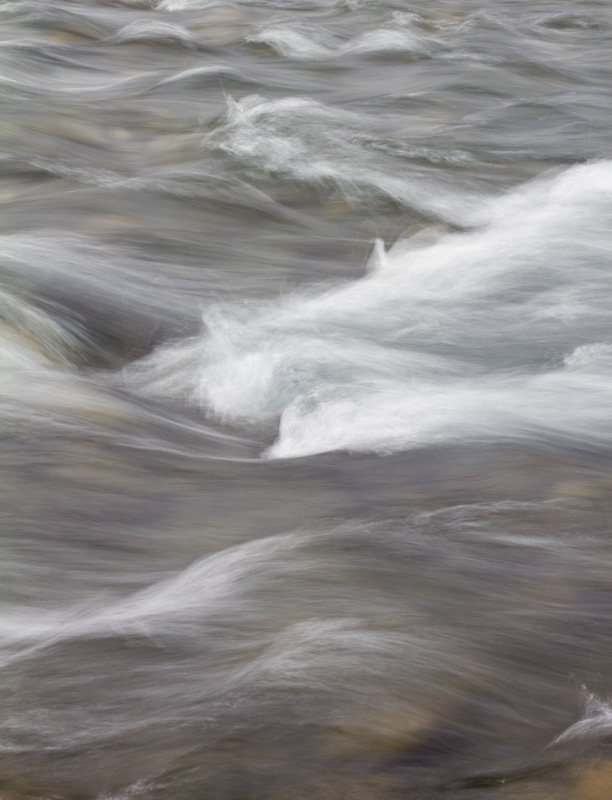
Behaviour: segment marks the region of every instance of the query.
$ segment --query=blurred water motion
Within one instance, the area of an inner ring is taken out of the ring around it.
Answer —
[[[587,1],[262,0],[21,0],[0,5],[2,185],[1,309],[2,559],[0,793],[3,800],[394,800],[610,800],[612,796],[612,175],[610,118],[612,13],[608,2]]]

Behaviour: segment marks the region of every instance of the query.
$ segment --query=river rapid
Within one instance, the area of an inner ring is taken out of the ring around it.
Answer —
[[[612,5],[606,0],[243,0],[4,0],[0,5],[0,206],[0,431],[1,441],[0,796],[12,800],[611,800],[612,780]]]

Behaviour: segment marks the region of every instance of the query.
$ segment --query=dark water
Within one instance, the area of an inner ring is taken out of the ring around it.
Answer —
[[[611,3],[607,2],[409,2],[405,0],[275,0],[234,4],[210,0],[28,0],[0,4],[2,227],[0,307],[2,559],[0,794],[3,800],[394,800],[612,800],[612,330]]]

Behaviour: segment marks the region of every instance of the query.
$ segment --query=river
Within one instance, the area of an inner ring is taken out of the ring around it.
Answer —
[[[243,0],[5,0],[0,5],[0,206],[0,422],[1,448],[0,791],[3,800],[608,800],[612,795],[612,8],[609,0]]]

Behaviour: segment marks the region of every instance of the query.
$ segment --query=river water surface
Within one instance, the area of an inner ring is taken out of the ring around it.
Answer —
[[[6,800],[608,800],[612,797],[612,159],[612,5],[606,0],[243,0],[23,0],[0,3],[1,168],[0,357],[2,560],[0,794]]]

